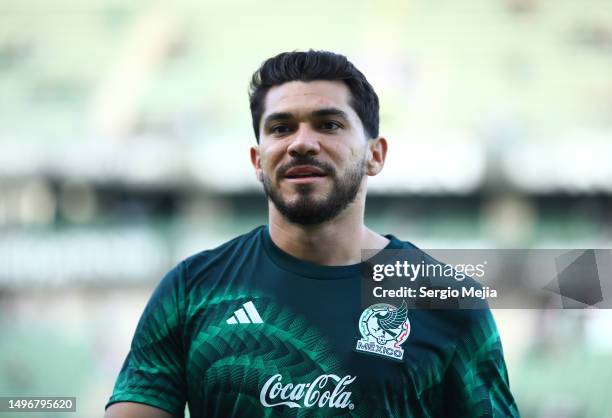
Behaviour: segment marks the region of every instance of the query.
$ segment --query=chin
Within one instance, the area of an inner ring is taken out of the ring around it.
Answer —
[[[310,203],[321,203],[326,201],[329,197],[327,193],[321,192],[316,192],[312,190],[302,190],[292,193],[285,201],[286,203],[291,205],[299,203],[301,201],[306,201]]]

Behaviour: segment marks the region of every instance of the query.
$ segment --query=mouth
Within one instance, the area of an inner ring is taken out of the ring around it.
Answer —
[[[283,177],[290,182],[299,184],[308,183],[319,181],[327,177],[327,173],[323,170],[317,167],[311,166],[296,166],[286,171]]]

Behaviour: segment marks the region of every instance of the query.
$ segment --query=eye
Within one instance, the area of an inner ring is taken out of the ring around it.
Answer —
[[[338,122],[332,121],[325,121],[321,123],[320,127],[322,130],[329,131],[334,131],[341,128],[342,127]]]
[[[281,135],[291,132],[289,126],[280,124],[281,125],[276,125],[270,128],[270,131],[272,134]]]

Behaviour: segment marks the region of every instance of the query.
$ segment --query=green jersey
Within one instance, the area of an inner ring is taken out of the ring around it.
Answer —
[[[137,327],[130,350],[121,370],[108,405],[124,401],[141,403],[163,409],[178,417],[183,417],[186,402],[192,417],[516,417],[518,411],[510,391],[499,335],[489,309],[451,310],[401,309],[380,304],[364,309],[361,305],[360,285],[362,264],[343,266],[323,266],[296,259],[274,245],[267,227],[262,226],[215,249],[199,253],[181,262],[162,279],[147,305]],[[413,245],[389,235],[388,249],[417,249]],[[371,332],[373,340],[364,339],[364,332]]]

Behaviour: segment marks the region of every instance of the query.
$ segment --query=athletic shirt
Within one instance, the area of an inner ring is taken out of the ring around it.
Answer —
[[[272,242],[267,226],[261,226],[214,249],[201,252],[182,261],[161,280],[140,318],[129,352],[120,372],[112,395],[107,405],[124,401],[141,403],[162,409],[177,417],[183,417],[186,403],[192,418],[277,417],[502,417],[520,416],[510,391],[499,335],[490,310],[438,310],[412,309],[408,311],[410,333],[402,345],[402,361],[355,350],[361,336],[359,324],[362,313],[360,286],[362,264],[343,266],[324,266],[300,260],[284,252]],[[387,235],[390,241],[386,249],[417,249],[412,244]]]

